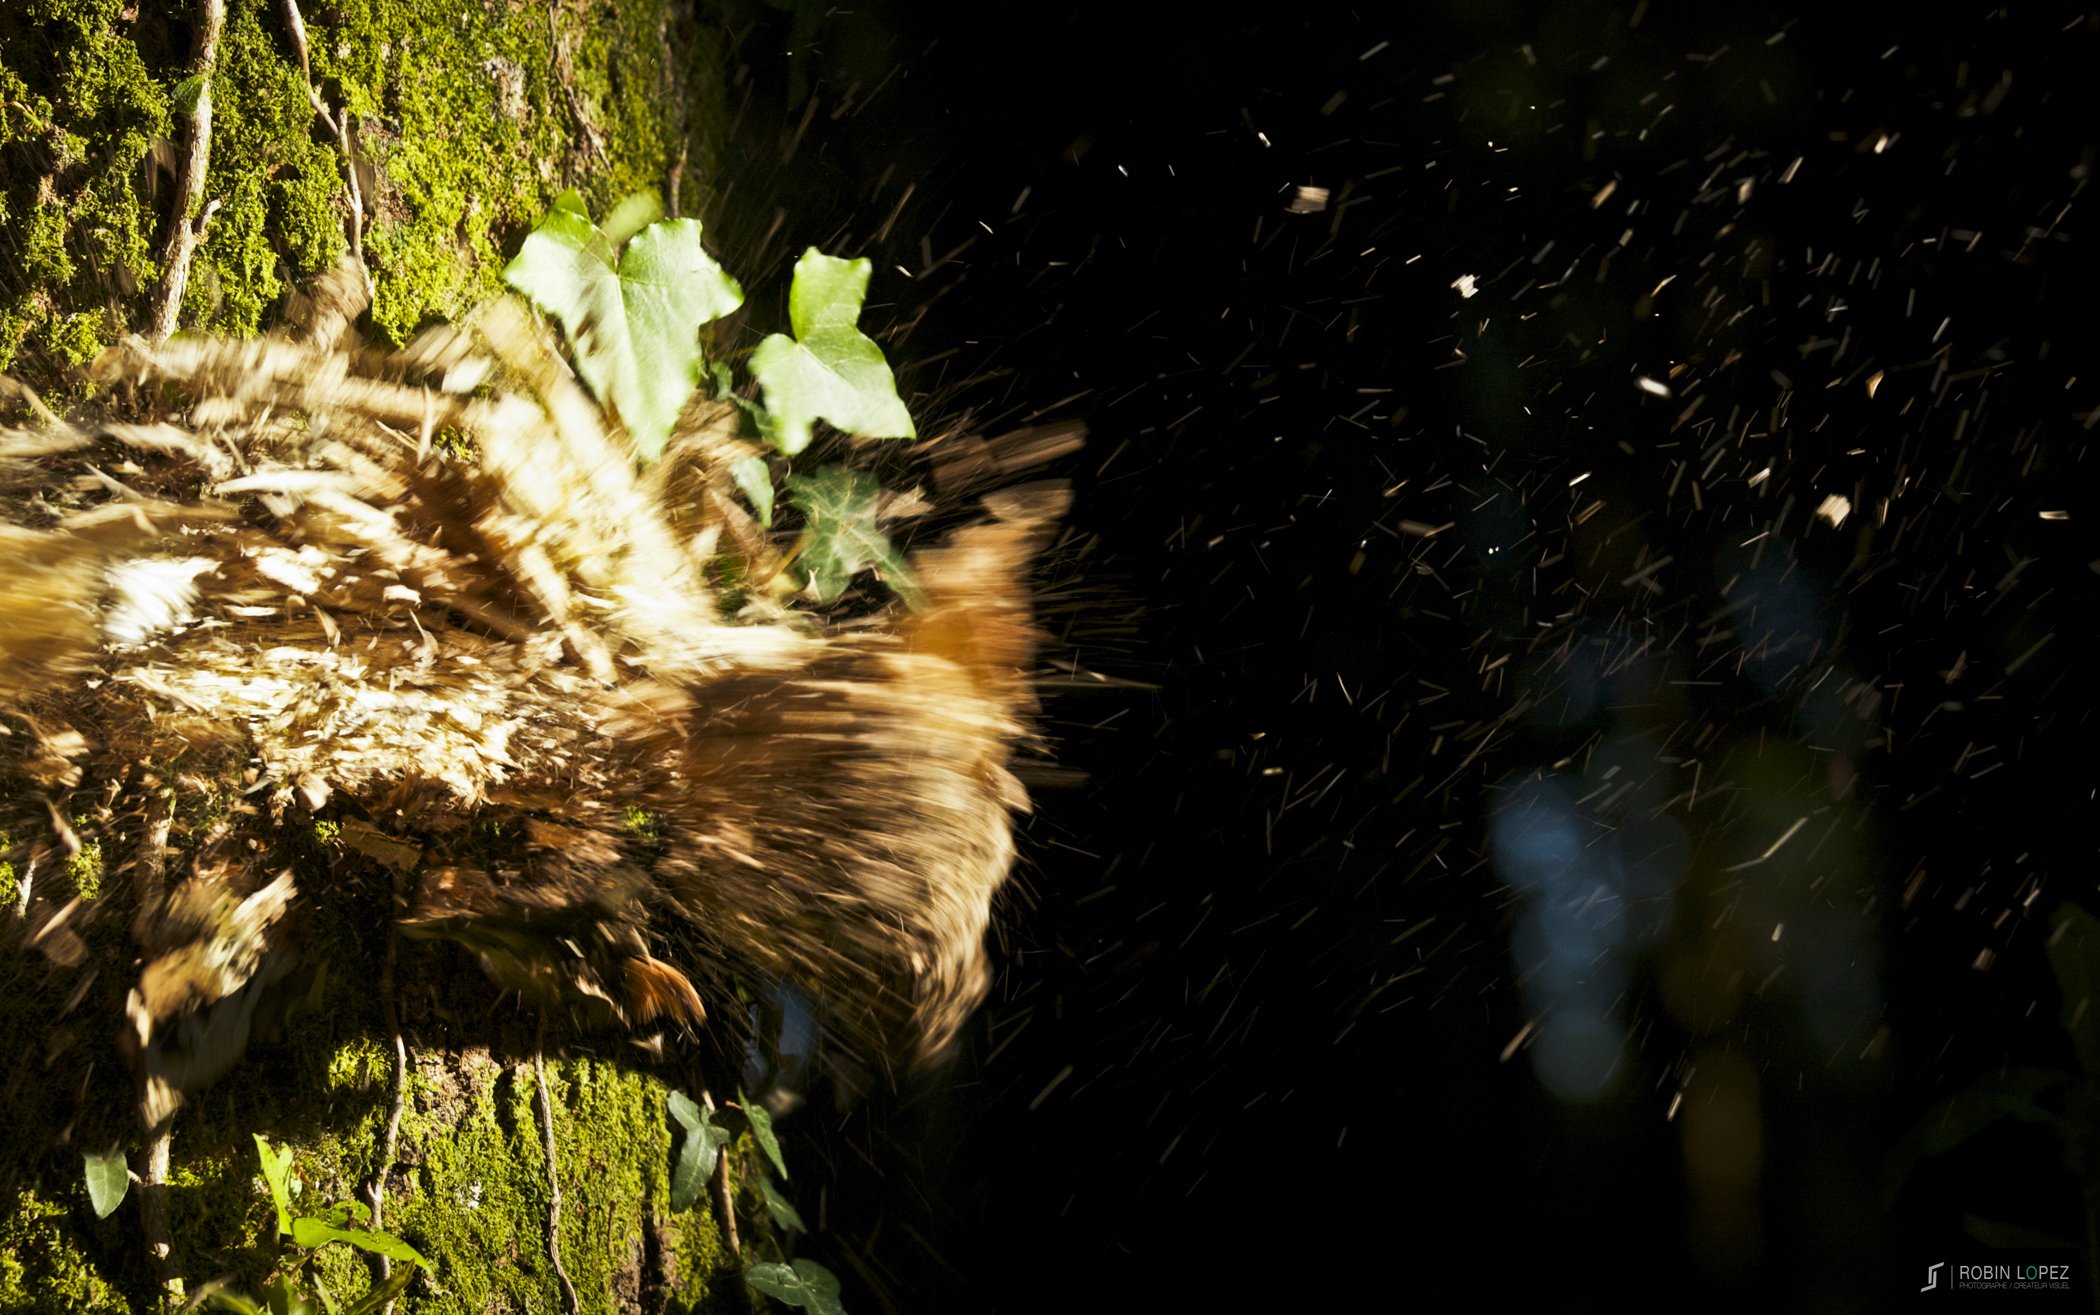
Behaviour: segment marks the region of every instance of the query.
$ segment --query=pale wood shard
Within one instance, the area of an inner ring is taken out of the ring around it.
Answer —
[[[254,988],[279,973],[300,884],[248,841],[324,817],[343,850],[396,875],[408,895],[402,929],[467,944],[508,987],[623,1022],[750,1027],[732,985],[786,982],[820,1005],[833,1066],[848,1074],[940,1058],[987,988],[984,933],[1015,852],[1009,817],[1027,802],[1007,763],[1032,730],[1035,633],[1027,576],[1065,495],[1049,485],[991,497],[987,516],[913,559],[926,602],[916,615],[896,605],[844,627],[758,598],[728,614],[709,574],[719,546],[761,544],[763,532],[739,508],[725,466],[739,450],[729,420],[695,407],[659,467],[645,474],[523,310],[498,302],[467,329],[437,331],[392,355],[292,339],[128,341],[95,367],[121,414],[99,428],[71,428],[46,412],[0,434],[0,753],[0,772],[48,790],[107,790],[117,812],[146,813],[184,762],[249,763],[243,804],[202,834],[162,831],[134,923],[143,957],[128,1028],[157,1118],[238,1050],[245,1023],[216,1035],[201,1019],[253,1009]],[[958,442],[938,481],[945,498],[1071,448],[1076,430],[1049,426],[1003,440]],[[363,282],[346,276],[317,290],[312,323],[347,324]],[[24,912],[56,947],[72,934],[40,889]]]

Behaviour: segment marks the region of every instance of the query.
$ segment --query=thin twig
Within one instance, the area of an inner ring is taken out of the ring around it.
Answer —
[[[680,192],[691,139],[691,97],[684,95],[674,58],[674,49],[670,34],[671,12],[668,7],[659,14],[658,41],[663,52],[660,87],[665,103],[678,107],[677,124],[679,147],[678,157],[669,172],[666,190],[666,214],[672,220],[680,217]]]
[[[312,81],[306,30],[297,0],[281,0],[281,10],[285,26],[293,42],[311,107],[337,143],[349,205],[346,233],[350,255],[364,275],[366,291],[370,292],[371,282],[362,247],[363,210],[364,203],[355,160],[354,132],[347,102],[339,113],[330,108]]]
[[[551,1101],[545,1075],[543,1059],[545,1016],[542,1012],[535,1043],[534,1064],[538,1094],[541,1127],[550,1195],[547,1228],[547,1247],[554,1271],[560,1283],[569,1315],[580,1315],[579,1297],[561,1259],[558,1235],[562,1197],[556,1160]]]
[[[553,69],[556,83],[563,93],[566,106],[575,122],[587,160],[602,164],[609,160],[602,135],[591,121],[581,98],[575,87],[575,74],[571,55],[561,36],[558,20],[559,0],[549,0],[547,11]]]
[[[714,1180],[717,1201],[717,1212],[725,1245],[732,1259],[741,1263],[741,1249],[734,1209],[734,1190],[731,1169],[734,1148],[733,1144],[723,1147],[717,1162]],[[712,1097],[703,1092],[709,1109],[715,1108]]]
[[[155,1088],[165,1085],[159,1076],[141,1073],[140,1108],[146,1134],[139,1178],[141,1227],[159,1281],[168,1292],[175,1277],[165,1195],[171,1156],[172,1113],[163,1113],[169,1103],[168,1093]],[[173,822],[173,790],[156,788],[149,793],[146,806],[145,833],[135,870],[135,892],[139,918],[158,917],[164,888],[167,845]]]
[[[396,1159],[399,1129],[404,1107],[407,1076],[407,1059],[396,997],[396,967],[398,956],[399,933],[390,918],[387,947],[379,984],[384,1020],[392,1047],[392,1086],[388,1118],[380,1149],[379,1162],[367,1190],[372,1230],[382,1229],[385,1186]],[[373,1266],[377,1283],[383,1283],[391,1277],[391,1267],[387,1256],[375,1254]],[[384,1309],[391,1311],[390,1301]]]
[[[178,176],[175,205],[162,258],[162,275],[153,309],[151,335],[155,342],[165,340],[176,328],[194,251],[218,203],[204,204],[212,126],[211,78],[225,15],[224,0],[194,0],[196,26],[191,65],[193,74],[203,79],[195,106],[189,114],[188,142]]]

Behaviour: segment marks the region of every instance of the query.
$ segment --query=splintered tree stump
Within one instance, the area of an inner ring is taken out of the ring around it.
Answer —
[[[675,1217],[668,1208],[666,1090],[680,1079],[617,1036],[550,1030],[540,1067],[533,1017],[452,944],[388,942],[397,908],[392,870],[361,836],[321,822],[284,827],[274,841],[306,904],[283,977],[245,1019],[246,1059],[190,1097],[171,1124],[158,1200],[170,1254],[152,1256],[135,1199],[98,1221],[83,1186],[83,1156],[120,1148],[143,1177],[160,1177],[138,1119],[140,1096],[118,1041],[140,957],[126,909],[161,885],[204,837],[233,835],[254,807],[252,763],[200,748],[92,796],[16,775],[7,781],[0,867],[0,1031],[15,1055],[3,1088],[12,1126],[0,1156],[0,1309],[147,1312],[163,1302],[162,1277],[257,1287],[274,1218],[258,1178],[254,1134],[292,1148],[308,1206],[362,1199],[437,1264],[410,1300],[415,1311],[562,1311],[567,1304],[547,1246],[549,1182],[561,1183],[560,1257],[583,1310],[694,1310],[741,1302],[708,1202]],[[672,213],[708,216],[720,186],[728,38],[681,0],[507,4],[468,0],[238,0],[142,5],[116,0],[0,6],[0,368],[66,415],[89,394],[80,369],[129,336],[195,330],[240,337],[289,323],[323,333],[311,287],[346,258],[370,279],[359,335],[385,347],[466,312],[500,290],[503,263],[558,191],[578,187],[597,211],[634,192],[656,192]],[[55,927],[27,915],[53,893],[112,913]],[[324,1265],[338,1295],[369,1282],[361,1257],[337,1246]],[[0,422],[43,424],[43,407],[10,385]],[[143,815],[117,816],[118,796],[154,801]],[[30,829],[69,840],[31,853]]]

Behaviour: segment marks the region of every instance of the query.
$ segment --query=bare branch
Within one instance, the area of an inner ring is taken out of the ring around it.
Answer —
[[[175,205],[162,255],[162,274],[152,313],[151,337],[157,342],[166,339],[176,328],[194,251],[218,203],[204,204],[212,125],[211,77],[225,16],[224,0],[194,0],[195,35],[191,65],[193,75],[203,79],[196,103],[189,113],[187,145],[179,170]]]
[[[545,1075],[543,1053],[545,1017],[541,1015],[533,1060],[536,1078],[541,1128],[550,1195],[547,1228],[547,1244],[549,1256],[563,1292],[566,1310],[572,1315],[580,1315],[579,1297],[562,1261],[558,1237],[562,1198],[553,1132],[551,1101]]]

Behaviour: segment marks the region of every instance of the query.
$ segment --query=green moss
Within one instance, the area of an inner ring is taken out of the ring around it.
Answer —
[[[0,274],[0,368],[46,377],[99,351],[122,325],[137,321],[145,290],[159,277],[153,248],[161,225],[139,191],[153,143],[169,136],[171,65],[143,54],[121,0],[41,0],[32,4],[0,6],[0,184],[0,248],[10,251],[9,269]]]
[[[102,1269],[81,1245],[78,1219],[87,1213],[84,1186],[79,1189],[80,1200],[68,1208],[33,1191],[21,1192],[0,1211],[0,1311],[70,1315],[77,1313],[124,1311],[132,1308]]]
[[[464,465],[473,465],[479,461],[479,450],[468,433],[456,426],[443,426],[434,434],[432,441],[433,448],[448,459]]]
[[[380,1163],[394,1072],[373,973],[383,954],[390,881],[341,862],[325,874],[302,865],[302,973],[265,1000],[243,1065],[187,1101],[175,1120],[167,1199],[175,1269],[191,1286],[224,1274],[239,1291],[258,1292],[270,1272],[274,1218],[259,1176],[253,1134],[292,1148],[301,1214],[361,1196]],[[530,1049],[516,1043],[531,1027],[461,956],[408,941],[399,955],[396,995],[414,1047],[382,1225],[433,1260],[436,1273],[418,1280],[406,1308],[421,1312],[506,1311],[550,1315],[564,1308],[545,1248],[548,1190]],[[563,1055],[550,1039],[546,1066],[563,1194],[562,1254],[587,1310],[655,1309],[645,1285],[664,1279],[669,1310],[714,1310],[727,1283],[710,1204],[667,1219],[671,1138],[661,1080],[589,1054]],[[77,1152],[12,1144],[9,1157],[21,1180],[37,1185],[0,1226],[0,1310],[150,1311],[151,1276],[136,1243],[137,1214],[129,1208],[99,1223],[86,1208]],[[76,1144],[137,1144],[124,1066],[94,1062],[94,1085],[78,1103],[79,1068],[63,1068],[6,1091],[19,1125],[43,1129],[79,1119]],[[74,981],[43,970],[0,986],[0,1026],[26,1036],[24,1017],[48,1012]],[[317,1270],[339,1302],[365,1291],[370,1281],[361,1255],[340,1244],[317,1253]],[[455,1019],[471,1019],[477,1032],[511,1034],[502,1052],[443,1044]],[[81,1012],[121,1017],[123,976],[107,974]],[[65,1066],[96,1061],[102,1051],[82,1037],[60,1055]],[[106,917],[95,924],[128,945],[127,919]],[[177,810],[220,793],[210,788],[180,792]],[[299,996],[321,997],[322,1008],[282,1007]],[[764,1226],[750,1218],[747,1239]]]
[[[674,1315],[683,1315],[703,1309],[707,1294],[716,1286],[727,1287],[740,1283],[737,1263],[728,1253],[710,1200],[705,1200],[671,1222],[665,1234],[665,1266],[671,1291],[667,1309]]]
[[[683,150],[692,190],[680,189],[688,211],[700,200],[696,179],[709,177],[723,120],[718,48],[670,20],[671,4],[628,4],[557,18],[564,55],[558,59],[544,8],[484,5],[477,0],[344,0],[326,33],[313,40],[315,77],[338,94],[360,123],[380,184],[381,201],[367,231],[367,249],[377,287],[372,320],[381,335],[399,342],[432,317],[452,318],[501,289],[500,273],[508,255],[562,187],[575,181],[598,208],[635,190],[662,191]]]
[[[681,213],[705,209],[726,122],[721,38],[675,0],[559,8],[559,54],[545,7],[469,0],[344,0],[306,13],[312,76],[326,104],[348,110],[365,204],[365,251],[376,285],[372,324],[380,337],[399,343],[431,319],[454,318],[501,288],[500,271],[508,255],[563,186],[580,185],[597,211],[633,191],[663,192],[676,170]],[[0,7],[0,248],[16,254],[0,279],[0,365],[42,388],[124,332],[145,323],[185,119],[170,104],[188,60],[185,28],[126,0],[41,0]],[[212,83],[214,116],[206,199],[218,204],[194,259],[180,323],[250,334],[272,322],[291,286],[332,264],[345,248],[349,205],[339,146],[315,118],[275,0],[230,0]]]
[[[109,317],[104,311],[54,316],[50,322],[50,349],[68,365],[80,365],[92,360],[102,349],[109,330]]]
[[[101,845],[96,842],[86,842],[68,860],[66,866],[68,875],[73,883],[76,895],[83,900],[95,900],[101,895],[104,866]]]
[[[633,190],[661,191],[682,160],[679,211],[703,213],[725,124],[720,38],[695,28],[684,0],[558,6],[559,60],[543,6],[488,0],[340,0],[305,8],[314,80],[328,104],[347,107],[356,126],[378,335],[400,342],[429,319],[457,316],[499,288],[502,263],[562,187],[580,185],[597,213]],[[18,0],[0,4],[0,313],[0,366],[49,393],[67,370],[147,322],[184,120],[170,106],[190,53],[172,8],[113,0]],[[257,1173],[253,1133],[290,1145],[312,1210],[357,1195],[378,1166],[391,1095],[392,1062],[375,987],[392,889],[339,856],[332,821],[287,839],[301,872],[300,972],[280,995],[321,1000],[321,1008],[264,1003],[246,1061],[186,1104],[176,1119],[168,1201],[175,1267],[192,1285],[223,1273],[252,1292],[269,1271],[272,1215]],[[430,954],[402,954],[397,1001],[410,1013],[411,1075],[383,1222],[438,1263],[406,1306],[417,1311],[561,1310],[545,1248],[546,1176],[530,1061],[457,1048],[460,1017],[485,1030],[505,1007],[477,978],[455,979]],[[213,79],[214,131],[206,197],[219,203],[195,258],[180,323],[245,334],[273,323],[289,290],[343,251],[349,212],[338,147],[316,123],[274,0],[231,0]],[[639,1307],[646,1274],[666,1274],[672,1310],[699,1309],[726,1264],[709,1204],[667,1219],[669,1143],[661,1081],[597,1059],[547,1058],[563,1193],[562,1257],[587,1309]],[[0,1202],[0,1310],[146,1311],[151,1284],[130,1208],[97,1223],[86,1206],[77,1157],[28,1136],[6,1147],[7,1181],[36,1185]],[[43,1132],[71,1125],[81,1145],[135,1139],[130,1075],[83,1020],[122,1018],[125,973],[101,972],[37,1079],[6,1087],[15,1126]],[[174,803],[177,849],[209,830],[240,797],[239,762],[183,761]],[[40,1037],[77,978],[36,966],[0,983],[0,1028]],[[332,1247],[319,1263],[339,1298],[363,1290],[363,1264],[352,1250]],[[125,898],[92,844],[69,867],[77,890]],[[90,928],[106,963],[129,954],[127,910]],[[0,900],[20,898],[15,868],[0,862]]]
[[[181,323],[240,335],[258,333],[290,284],[310,277],[333,264],[346,246],[339,159],[335,149],[316,140],[313,112],[300,73],[279,33],[278,6],[265,0],[230,0],[213,77],[213,120],[206,197],[220,202],[193,261]]]
[[[237,1290],[255,1291],[271,1269],[269,1253],[261,1244],[274,1230],[274,1216],[259,1175],[258,1159],[251,1140],[244,1147],[226,1136],[223,1124],[190,1108],[176,1122],[174,1147],[167,1187],[168,1215],[175,1267],[191,1287],[218,1276],[228,1276]],[[147,1308],[143,1301],[133,1309]]]
[[[534,1075],[529,1060],[509,1066],[484,1057],[467,1068],[468,1089],[448,1093],[426,1089],[413,1118],[404,1118],[404,1136],[413,1126],[419,1140],[439,1121],[448,1134],[430,1139],[410,1192],[387,1217],[439,1264],[434,1296],[418,1308],[431,1311],[535,1310],[556,1308],[560,1297],[545,1245],[548,1198]],[[587,1310],[635,1305],[646,1269],[641,1240],[668,1193],[669,1142],[661,1083],[587,1058],[546,1062],[557,1155],[564,1192],[561,1243],[564,1266]]]
[[[390,1071],[390,1054],[376,1039],[355,1039],[338,1047],[329,1057],[327,1073],[327,1088],[334,1093],[357,1092],[369,1094],[383,1087],[388,1082]]]
[[[558,1312],[563,1304],[544,1243],[549,1195],[531,1059],[504,1062],[477,1050],[413,1059],[382,1225],[430,1257],[436,1269],[411,1291],[417,1312]],[[270,1214],[249,1133],[258,1132],[294,1149],[295,1212],[319,1214],[333,1202],[358,1198],[378,1159],[391,1085],[391,1050],[368,1034],[324,1044],[294,1037],[292,1066],[320,1069],[310,1082],[263,1070],[232,1092],[207,1094],[178,1118],[170,1201],[178,1267],[192,1282],[223,1273],[252,1293],[267,1276]],[[709,1203],[666,1220],[670,1142],[662,1082],[594,1058],[549,1058],[546,1067],[564,1200],[561,1240],[563,1261],[586,1310],[641,1309],[652,1268],[643,1240],[654,1233],[673,1311],[706,1310],[726,1264]],[[319,1252],[320,1274],[340,1301],[365,1290],[369,1280],[360,1256],[339,1245]],[[748,1247],[760,1208],[754,1196],[744,1203]]]

